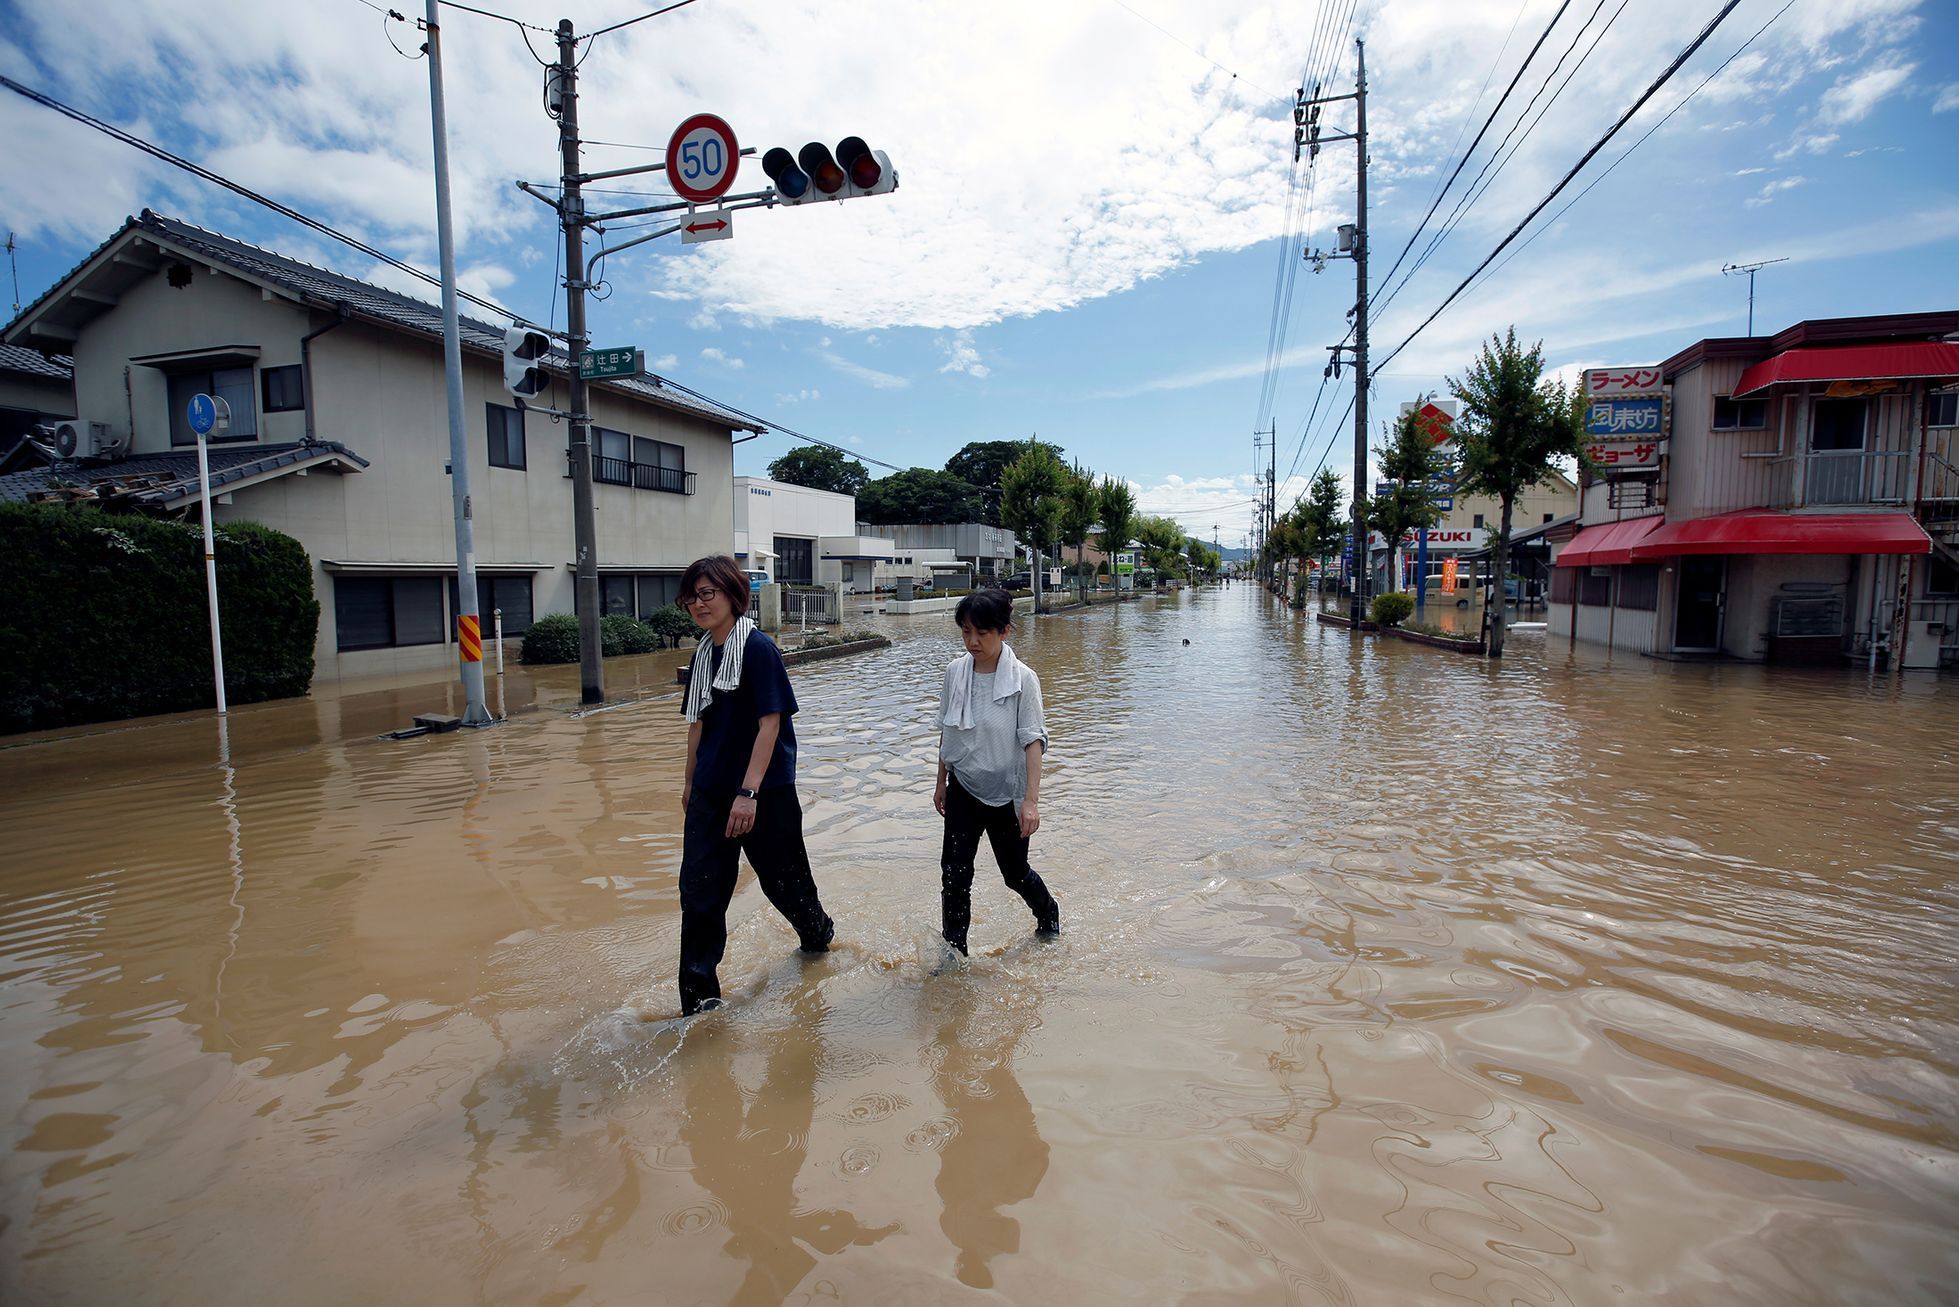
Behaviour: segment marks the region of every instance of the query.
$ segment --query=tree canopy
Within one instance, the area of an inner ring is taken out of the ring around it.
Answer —
[[[1070,474],[1057,455],[1053,446],[1031,440],[1020,446],[1022,454],[1001,473],[1000,522],[1027,543],[1039,550],[1055,544],[1066,503],[1065,494]]]
[[[870,482],[858,495],[858,518],[868,523],[896,525],[915,524],[951,524],[983,521],[980,513],[982,496],[970,483],[947,472],[925,468],[913,468]]]
[[[768,474],[771,480],[822,490],[854,495],[860,494],[870,480],[867,468],[861,463],[830,447],[811,445],[791,449],[768,465]]]

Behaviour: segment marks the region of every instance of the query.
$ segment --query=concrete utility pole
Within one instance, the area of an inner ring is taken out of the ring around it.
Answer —
[[[1356,632],[1365,616],[1367,582],[1369,575],[1365,510],[1367,477],[1366,444],[1369,376],[1368,367],[1367,186],[1368,165],[1365,108],[1366,90],[1363,41],[1357,40],[1356,106],[1357,110],[1356,130],[1358,187],[1354,256],[1356,272],[1354,450],[1354,513],[1353,522],[1355,578],[1350,614]]]
[[[466,434],[458,306],[450,196],[446,120],[437,0],[427,0],[425,21],[431,99],[444,340],[445,375],[450,443],[450,464],[457,558],[457,637],[460,676],[465,694],[464,726],[483,726],[493,722],[486,705]]]
[[[1352,354],[1355,374],[1351,595],[1350,616],[1356,632],[1364,619],[1369,576],[1366,527],[1368,386],[1367,177],[1368,161],[1366,144],[1364,42],[1357,39],[1356,91],[1352,94],[1321,96],[1315,83],[1312,96],[1301,86],[1295,101],[1295,162],[1303,148],[1315,159],[1323,143],[1351,140],[1357,144],[1358,195],[1356,223],[1340,227],[1341,243],[1338,252],[1306,251],[1304,256],[1320,272],[1329,258],[1351,257],[1355,262],[1356,292]],[[1323,134],[1319,125],[1321,106],[1351,99],[1357,103],[1355,132]],[[1330,347],[1328,375],[1337,379],[1348,348],[1344,343]]]
[[[582,198],[576,86],[577,72],[576,39],[571,19],[562,19],[557,29],[559,59],[556,70],[561,109],[559,119],[562,168],[560,209],[565,245],[570,444],[573,485],[576,578],[575,599],[580,631],[581,700],[586,704],[601,702],[604,698],[590,434],[589,387],[581,375],[581,361],[588,346],[585,310],[586,279],[583,252],[584,208]]]

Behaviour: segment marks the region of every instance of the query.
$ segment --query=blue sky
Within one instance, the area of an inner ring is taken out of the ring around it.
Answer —
[[[1440,184],[1548,24],[1550,35],[1437,215],[1438,224],[1536,94],[1532,115],[1479,199],[1373,324],[1377,358],[1409,335],[1714,15],[1718,0],[1577,1],[1553,24],[1560,0],[1396,0],[1280,6],[1243,0],[1004,0],[988,6],[702,1],[594,41],[584,67],[583,121],[594,169],[646,160],[689,112],[715,110],[757,148],[858,133],[892,154],[904,183],[894,196],[738,215],[735,240],[692,248],[661,240],[608,261],[611,296],[590,311],[595,345],[638,344],[661,372],[765,416],[895,464],[937,466],[967,440],[1043,436],[1201,535],[1242,536],[1251,517],[1254,427],[1277,425],[1283,504],[1330,450],[1336,471],[1350,462],[1351,428],[1334,430],[1352,386],[1321,385],[1326,345],[1341,337],[1354,291],[1350,264],[1296,270],[1283,325],[1287,348],[1267,383],[1275,289],[1302,245],[1325,247],[1354,210],[1353,146],[1329,145],[1312,172],[1291,166],[1290,91],[1307,65],[1347,90],[1356,35],[1368,40],[1374,293]],[[1757,279],[1757,331],[1809,317],[1956,307],[1959,287],[1959,6],[1929,0],[1742,0],[1705,46],[1524,234],[1532,242],[1423,331],[1376,379],[1377,411],[1433,388],[1511,322],[1559,368],[1658,360],[1701,337],[1743,332],[1747,286],[1721,265],[1786,256]],[[426,73],[413,29],[356,0],[224,1],[196,6],[109,0],[87,6],[0,5],[0,71],[429,268],[435,264]],[[402,276],[10,94],[0,101],[0,222],[17,235],[21,300],[26,303],[144,205],[404,290]],[[464,284],[540,321],[552,318],[555,245],[546,210],[510,184],[555,178],[555,131],[539,108],[541,71],[513,25],[449,10],[443,27]],[[582,31],[644,12],[633,3],[564,4]],[[1568,212],[1552,216],[1697,87],[1699,92]],[[738,471],[756,472],[791,443],[776,434],[740,447]],[[559,8],[505,0],[482,5],[549,27]],[[752,160],[736,189],[764,183]],[[657,176],[619,187],[660,192]]]

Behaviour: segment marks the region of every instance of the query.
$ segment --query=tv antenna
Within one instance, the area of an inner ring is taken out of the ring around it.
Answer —
[[[1744,264],[1726,264],[1721,268],[1722,275],[1732,275],[1745,273],[1748,277],[1749,290],[1748,301],[1748,336],[1753,337],[1753,327],[1754,287],[1755,275],[1760,269],[1789,260],[1788,256]]]

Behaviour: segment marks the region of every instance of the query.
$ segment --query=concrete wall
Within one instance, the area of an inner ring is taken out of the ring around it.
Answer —
[[[0,370],[0,409],[41,418],[75,416],[76,408],[73,388],[70,382],[29,373]]]

